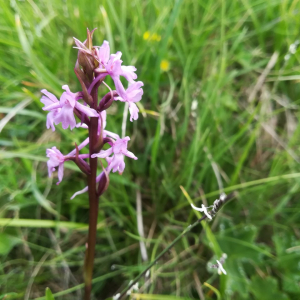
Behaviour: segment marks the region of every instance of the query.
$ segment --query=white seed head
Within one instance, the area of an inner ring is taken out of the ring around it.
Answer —
[[[204,205],[203,203],[201,206],[201,208],[199,208],[195,206],[192,204],[191,205],[193,209],[204,213],[207,217],[207,218],[212,219],[212,216],[208,213],[207,209]]]
[[[191,106],[191,110],[196,110],[198,106],[198,101],[197,100],[193,100]]]
[[[223,267],[219,260],[217,260],[218,266],[218,273],[220,276],[223,272],[224,275],[227,275],[227,273]]]
[[[291,44],[289,48],[289,52],[292,54],[295,54],[296,52],[297,46],[295,44]]]
[[[138,287],[139,283],[138,282],[134,284],[126,293],[128,295],[130,295],[134,289],[135,292],[136,291],[140,290],[139,289]],[[129,283],[129,285],[131,285],[133,281],[131,280]]]
[[[224,201],[226,199],[227,195],[225,193],[221,193],[220,198],[221,201]]]
[[[112,299],[114,300],[118,300],[119,299],[121,294],[119,293],[115,295],[114,295]]]

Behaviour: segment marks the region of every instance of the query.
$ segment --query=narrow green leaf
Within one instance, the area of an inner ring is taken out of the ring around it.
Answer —
[[[58,228],[56,227],[63,229],[75,229],[79,231],[84,231],[88,230],[88,224],[71,222],[62,221],[48,220],[26,219],[16,219],[4,218],[0,218],[0,226],[3,227],[17,227],[38,228]],[[105,226],[103,222],[99,223],[98,222],[97,228],[99,229],[104,227]]]
[[[45,298],[46,296],[45,300],[54,300],[55,299],[49,287],[46,288],[46,293]]]

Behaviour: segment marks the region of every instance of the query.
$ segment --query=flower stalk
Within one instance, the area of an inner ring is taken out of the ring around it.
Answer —
[[[89,222],[88,239],[86,253],[84,269],[85,293],[85,300],[89,300],[91,297],[91,293],[93,273],[95,251],[97,228],[98,211],[99,201],[99,197],[97,194],[96,184],[97,168],[97,157],[94,158],[90,157],[94,154],[94,150],[97,143],[97,138],[98,118],[91,118],[89,130],[89,134],[90,142],[89,148],[90,164],[91,173],[88,177],[89,205]],[[93,100],[94,104],[95,102],[94,98]]]

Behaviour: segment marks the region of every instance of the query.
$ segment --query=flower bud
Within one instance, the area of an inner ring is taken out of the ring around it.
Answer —
[[[115,91],[111,91],[113,92],[108,92],[101,100],[99,104],[99,110],[100,112],[105,110],[109,108],[113,102],[114,101],[114,97],[118,96],[117,92]]]
[[[103,171],[100,178],[98,186],[97,193],[98,197],[102,195],[105,192],[109,185],[109,178],[108,173],[101,163]]]
[[[96,51],[92,44],[92,36],[95,29],[91,31],[90,32],[88,28],[87,31],[87,38],[82,44],[79,40],[75,39],[75,42],[79,49],[78,54],[77,62],[76,64],[81,66],[84,73],[87,77],[89,82],[91,83],[93,79],[93,75],[94,71],[99,65],[98,61],[96,59]]]
[[[74,157],[69,160],[73,160],[82,172],[86,174],[86,175],[90,175],[90,167],[83,159],[79,157],[79,149],[76,143],[75,144],[76,152],[75,157]]]
[[[84,100],[88,105],[92,106],[93,104],[93,100],[89,93],[88,92],[86,84],[86,82],[84,82],[82,76],[83,72],[81,70],[77,70],[75,67],[74,71],[81,85],[82,89],[83,96]]]

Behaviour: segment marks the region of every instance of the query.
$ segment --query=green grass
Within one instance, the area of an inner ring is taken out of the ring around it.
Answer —
[[[135,161],[126,160],[126,169],[122,176],[113,173],[108,191],[101,197],[93,290],[95,299],[105,299],[121,291],[150,262],[143,262],[140,254],[136,212],[136,192],[141,191],[143,218],[148,256],[151,261],[190,224],[198,218],[179,187],[183,186],[194,203],[213,203],[220,191],[213,166],[217,168],[226,192],[236,191],[236,199],[226,205],[205,231],[200,224],[186,235],[151,271],[151,281],[144,285],[144,279],[139,282],[144,288],[139,299],[199,299],[201,290],[207,300],[222,299],[297,300],[300,296],[300,241],[299,223],[300,155],[299,140],[300,50],[285,60],[290,45],[300,38],[300,0],[216,0],[78,1],[13,1],[0,0],[0,129],[0,260],[0,299],[45,299],[45,291],[48,286],[56,299],[82,299],[82,275],[88,216],[88,200],[85,194],[70,201],[71,194],[87,185],[85,179],[72,163],[67,165],[63,182],[58,187],[47,175],[45,149],[55,145],[65,154],[86,137],[86,130],[63,131],[59,125],[55,133],[45,128],[46,114],[42,109],[40,89],[45,88],[59,96],[62,84],[68,84],[74,92],[80,88],[73,70],[77,54],[71,37],[85,40],[86,28],[98,28],[94,36],[95,44],[101,46],[103,39],[109,40],[112,51],[122,50],[124,65],[136,65],[139,80],[144,82],[144,96],[141,102],[145,112],[135,123],[127,122],[126,134],[131,136],[130,149],[139,159]],[[108,118],[107,129],[121,134],[123,104],[117,103]],[[228,254],[225,267],[229,275],[220,277],[206,265],[219,258],[219,250]],[[278,58],[250,102],[250,95],[275,52]],[[161,41],[143,40],[145,31],[161,35]],[[168,72],[160,71],[160,63],[164,58],[171,63]],[[198,107],[192,111],[192,101],[197,101]]]

